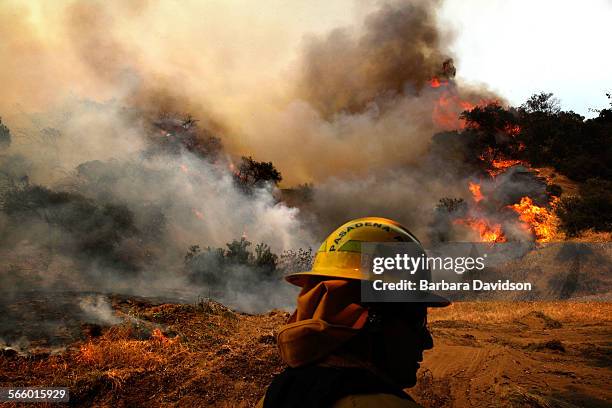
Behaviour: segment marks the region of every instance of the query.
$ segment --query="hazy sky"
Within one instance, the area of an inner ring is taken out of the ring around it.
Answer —
[[[453,48],[457,56],[458,76],[467,80],[484,82],[504,96],[513,104],[519,104],[537,90],[552,92],[561,100],[563,108],[570,109],[588,117],[595,115],[587,109],[608,106],[605,91],[612,91],[612,0],[569,1],[565,0],[513,0],[509,1],[493,0],[447,0],[442,11],[442,17],[458,34]]]

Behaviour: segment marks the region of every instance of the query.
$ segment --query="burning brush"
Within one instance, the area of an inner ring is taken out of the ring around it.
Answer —
[[[436,76],[430,83],[433,88],[442,89],[439,101],[433,113],[435,121],[442,127],[448,126],[462,131],[442,132],[457,140],[457,149],[463,149],[463,160],[469,164],[466,169],[468,197],[461,199],[443,199],[438,206],[438,215],[442,214],[444,229],[451,232],[441,232],[440,240],[463,240],[466,236],[448,236],[461,234],[462,228],[470,240],[474,239],[484,242],[498,243],[510,241],[525,241],[548,242],[558,238],[558,221],[555,210],[560,201],[558,188],[553,188],[552,177],[543,169],[534,168],[524,157],[525,146],[521,141],[521,128],[516,112],[505,109],[497,102],[485,103],[470,107],[468,102],[462,101],[454,90],[454,83],[451,77],[443,81]],[[450,104],[467,107],[460,116],[461,124],[445,122],[441,109]]]
[[[547,195],[544,191],[550,182],[538,177],[538,172],[518,160],[502,159],[494,159],[489,151],[487,155],[482,155],[481,159],[486,165],[485,169],[490,179],[468,182],[468,189],[471,194],[471,199],[467,206],[466,215],[453,220],[453,224],[466,226],[477,233],[480,241],[497,243],[512,240],[522,241],[528,239],[538,242],[548,242],[554,239],[557,234],[558,219],[554,213],[559,197]],[[483,194],[483,184],[486,185],[487,195]],[[536,204],[535,199],[530,194],[536,196],[541,205]],[[522,196],[516,200],[517,194]]]

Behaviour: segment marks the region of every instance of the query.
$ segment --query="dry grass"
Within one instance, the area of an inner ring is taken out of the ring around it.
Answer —
[[[612,242],[612,232],[596,232],[592,230],[588,230],[583,232],[578,236],[570,239],[567,241],[574,242],[584,242],[589,243],[593,242],[600,243],[607,243]]]
[[[115,333],[111,335],[106,335],[95,341],[89,341],[81,346],[75,357],[77,361],[97,369],[115,369],[139,367],[145,370],[153,370],[167,363],[178,355],[187,352],[187,348],[180,342],[178,337],[168,338],[158,329],[154,329],[149,340],[138,340],[131,338],[131,328],[123,326],[121,332],[125,337],[121,338]]]
[[[473,323],[501,323],[514,321],[532,312],[541,312],[552,319],[562,322],[612,322],[612,303],[604,302],[572,302],[568,301],[562,302],[488,302],[457,302],[446,308],[438,309],[430,309],[429,318],[431,322],[446,320],[458,320]]]
[[[103,330],[101,335],[73,345],[64,353],[57,355],[32,355],[25,357],[0,358],[0,386],[62,386],[70,388],[72,405],[105,407],[209,406],[245,407],[254,405],[275,373],[281,370],[281,363],[274,345],[260,339],[270,335],[273,329],[285,320],[284,314],[272,314],[261,316],[251,316],[234,313],[222,306],[211,302],[200,305],[169,305],[153,306],[144,304],[128,305],[134,320]]]

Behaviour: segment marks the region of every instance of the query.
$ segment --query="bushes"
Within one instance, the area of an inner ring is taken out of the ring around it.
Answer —
[[[278,258],[276,254],[272,253],[270,248],[267,244],[263,243],[259,243],[255,248],[255,255],[254,264],[256,267],[268,272],[269,274],[276,270]]]
[[[153,143],[145,153],[145,156],[150,156],[158,154],[179,154],[184,149],[189,151],[204,159],[211,161],[215,161],[223,151],[223,145],[220,138],[214,135],[207,125],[201,127],[197,125],[198,120],[188,114],[181,117],[176,114],[166,112],[160,114],[152,123],[153,128],[149,135],[149,139]]]
[[[453,241],[453,220],[465,216],[467,209],[467,203],[461,198],[455,198],[445,197],[440,199],[435,208],[433,219],[429,226],[430,235],[429,238],[434,243]]]
[[[580,189],[580,196],[570,196],[561,199],[558,206],[557,213],[561,221],[561,228],[570,236],[577,236],[580,232],[591,229],[597,232],[612,231],[612,182],[607,180],[595,179],[589,179]]]
[[[239,240],[234,240],[226,245],[227,249],[209,247],[202,249],[197,245],[191,246],[185,257],[185,266],[187,274],[191,281],[195,283],[208,285],[214,288],[219,288],[227,282],[237,278],[243,278],[247,275],[249,279],[268,280],[277,280],[284,274],[293,272],[302,271],[310,269],[313,257],[311,249],[287,250],[279,256],[271,251],[270,247],[264,243],[257,244],[252,253],[249,249],[253,244],[243,237]]]
[[[250,252],[249,247],[253,244],[243,237],[239,240],[234,240],[226,245],[227,249],[206,247],[203,251],[198,245],[191,246],[185,257],[185,265],[190,280],[195,283],[216,286],[231,278],[243,273],[245,269],[254,272],[257,276],[267,279],[275,275],[278,256],[272,253],[268,245],[261,243],[255,246],[255,253]]]
[[[283,252],[279,257],[278,268],[286,274],[310,270],[314,259],[314,255],[311,248],[305,249],[299,248],[296,250],[288,250]]]
[[[100,261],[107,266],[115,267],[125,270],[135,270],[136,266],[129,261],[121,253],[120,247],[123,241],[136,233],[133,213],[124,205],[105,203],[100,203],[76,193],[53,191],[41,186],[33,185],[28,185],[21,187],[13,188],[6,192],[1,210],[11,217],[16,222],[26,226],[30,222],[42,222],[62,233],[49,244],[67,250],[72,246],[63,244],[70,243],[74,244],[74,252],[83,259]]]
[[[447,197],[440,199],[436,207],[436,211],[444,213],[444,212],[449,213],[461,212],[465,212],[467,205],[462,198],[452,198]]]

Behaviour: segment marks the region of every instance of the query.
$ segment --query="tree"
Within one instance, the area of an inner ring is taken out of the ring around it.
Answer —
[[[520,109],[528,113],[533,113],[538,112],[551,115],[555,115],[561,112],[560,104],[559,100],[553,96],[553,93],[547,93],[541,92],[541,93],[532,95],[525,103],[521,105]]]
[[[560,110],[558,101],[549,92],[532,95],[519,109],[519,124],[521,130],[516,139],[524,146],[519,158],[527,161],[537,167],[551,166],[564,175],[576,181],[584,182],[590,178],[612,179],[612,117],[612,112],[608,109],[600,109],[598,117],[586,120],[583,116],[571,111]]]
[[[470,110],[461,113],[460,118],[464,120],[466,124],[466,132],[472,136],[470,142],[472,150],[484,152],[490,147],[495,154],[500,154],[506,156],[510,156],[519,150],[519,144],[515,136],[519,128],[518,118],[514,109],[506,109],[496,102],[483,106],[477,106]]]
[[[551,93],[539,93],[533,95],[517,109],[503,107],[496,103],[476,107],[462,113],[460,117],[466,121],[466,129],[460,133],[461,142],[467,146],[473,157],[479,158],[485,152],[491,152],[490,160],[503,159],[514,159],[528,162],[535,167],[552,167],[560,173],[576,181],[583,182],[591,178],[612,179],[612,110],[607,108],[595,111],[600,115],[589,120],[574,112],[561,110],[558,99]],[[466,162],[470,160],[468,156],[460,159]]]
[[[271,162],[259,162],[253,159],[251,156],[247,157],[243,156],[241,162],[235,175],[235,180],[246,192],[250,192],[254,188],[262,187],[268,184],[277,185],[282,179],[281,173],[277,170]]]
[[[499,132],[504,132],[517,124],[517,119],[514,113],[504,108],[499,103],[495,102],[482,106],[475,106],[472,110],[465,111],[460,114],[460,119],[465,120],[467,128],[477,129],[487,134],[494,135]]]

